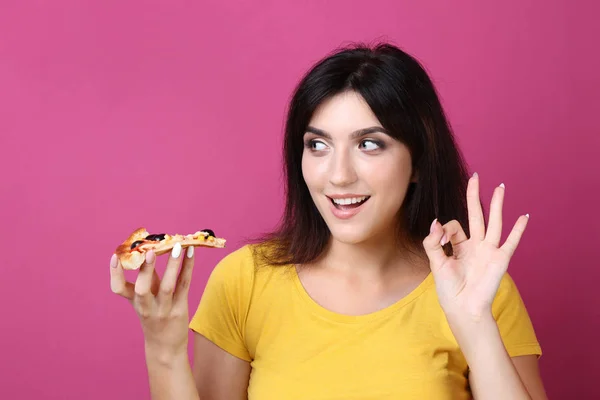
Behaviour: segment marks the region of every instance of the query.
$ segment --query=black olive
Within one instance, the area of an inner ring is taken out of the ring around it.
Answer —
[[[145,241],[141,240],[138,240],[138,241],[133,242],[131,246],[131,249],[133,249]]]
[[[162,233],[164,234],[154,234],[148,235],[145,239],[145,240],[154,241],[161,241],[165,239],[166,234]]]
[[[216,237],[214,232],[212,230],[208,229],[204,229],[200,231],[203,232],[208,233],[208,236]]]

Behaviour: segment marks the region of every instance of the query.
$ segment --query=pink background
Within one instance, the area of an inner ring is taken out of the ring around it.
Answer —
[[[435,80],[470,166],[482,176],[483,201],[488,202],[494,185],[506,183],[505,224],[511,227],[520,213],[531,212],[531,222],[510,270],[525,298],[545,353],[540,366],[552,399],[590,399],[598,395],[600,303],[595,292],[600,275],[598,259],[599,147],[598,113],[599,71],[597,15],[600,8],[592,2],[514,0],[498,2],[426,0],[417,2],[369,1],[352,6],[346,1],[97,1],[5,1],[0,2],[0,156],[2,199],[0,214],[2,260],[0,283],[0,398],[37,399],[138,399],[149,398],[140,325],[128,302],[110,293],[108,262],[115,245],[140,224],[151,230],[186,232],[209,227],[230,240],[227,250],[203,251],[199,257],[189,305],[194,311],[210,271],[220,258],[243,244],[243,238],[274,226],[281,210],[280,147],[285,106],[296,80],[311,64],[338,45],[352,41],[392,40],[422,60]]]

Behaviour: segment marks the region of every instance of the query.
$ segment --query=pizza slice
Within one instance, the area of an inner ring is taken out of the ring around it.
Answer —
[[[200,246],[218,248],[225,248],[226,239],[221,238],[217,238],[212,230],[206,229],[197,232],[193,234],[182,235],[178,234],[171,235],[163,233],[159,234],[149,234],[145,228],[139,228],[132,233],[127,239],[118,246],[115,252],[125,270],[134,270],[139,269],[145,260],[145,256],[148,251],[153,250],[156,255],[161,255],[170,252],[176,243],[180,243],[183,249],[192,246]]]

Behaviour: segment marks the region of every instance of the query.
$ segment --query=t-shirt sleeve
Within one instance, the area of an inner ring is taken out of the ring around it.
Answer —
[[[245,338],[245,326],[250,300],[253,281],[253,259],[250,251],[247,246],[233,252],[221,260],[214,269],[209,277],[197,309],[189,324],[190,329],[200,334],[227,352],[245,361],[252,361],[247,348]]]
[[[524,355],[536,355],[541,356],[542,352],[541,347],[536,336],[532,322],[521,296],[515,283],[510,275],[507,272],[502,279],[498,292],[492,306],[492,311],[498,325],[507,353],[512,357]]]

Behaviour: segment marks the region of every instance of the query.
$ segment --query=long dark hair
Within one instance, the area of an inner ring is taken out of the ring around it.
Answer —
[[[348,90],[354,91],[362,96],[378,119],[391,136],[405,144],[411,153],[414,170],[418,172],[418,182],[411,184],[401,209],[398,224],[399,230],[404,232],[409,243],[422,249],[422,241],[429,233],[431,222],[437,217],[442,224],[456,218],[468,235],[466,189],[469,178],[465,162],[459,150],[434,86],[426,72],[417,60],[397,47],[387,43],[370,46],[359,44],[337,50],[314,65],[302,79],[295,90],[288,109],[283,146],[286,202],[284,213],[277,229],[256,239],[261,245],[253,249],[268,250],[255,252],[263,262],[272,265],[306,264],[318,259],[323,252],[330,237],[330,231],[314,204],[302,175],[303,136],[313,113],[324,100]],[[451,245],[446,245],[445,252],[451,255]]]

